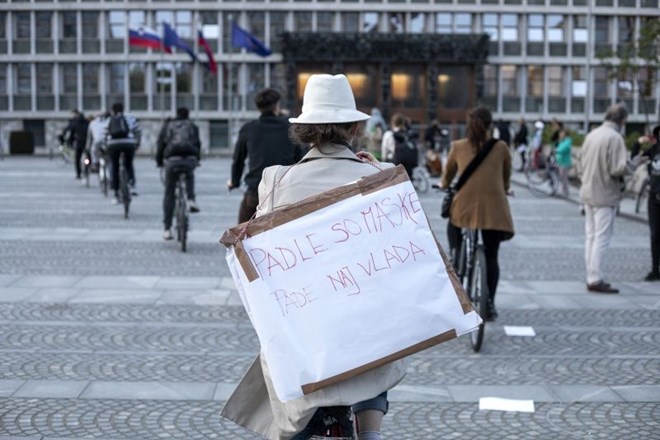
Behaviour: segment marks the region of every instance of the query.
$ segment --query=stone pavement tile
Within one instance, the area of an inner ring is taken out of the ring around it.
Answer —
[[[243,303],[237,290],[233,289],[235,290],[231,290],[231,295],[227,303],[228,306],[243,306]]]
[[[0,380],[0,397],[8,397],[12,395],[17,389],[26,382],[23,380]]]
[[[76,295],[80,293],[80,289],[62,288],[46,288],[42,289],[39,289],[35,294],[30,296],[27,301],[31,303],[39,302],[50,303],[57,303],[66,302]]]
[[[411,385],[399,385],[388,392],[388,400],[395,402],[416,402],[420,403],[425,402],[451,402],[455,401],[446,387],[413,386]]]
[[[483,386],[461,385],[448,385],[447,388],[455,402],[478,402],[481,397],[494,397],[512,399],[530,399],[539,402],[553,402],[557,400],[544,385],[516,385],[494,386],[489,385]]]
[[[153,304],[162,296],[163,291],[159,290],[145,289],[81,289],[77,295],[68,301],[72,303],[103,303],[146,304]]]
[[[611,387],[613,391],[620,395],[626,402],[660,402],[660,385],[634,385],[630,386],[615,386]]]
[[[513,294],[528,294],[532,292],[533,288],[530,282],[524,281],[500,280],[497,287],[497,292],[505,292]]]
[[[216,289],[221,287],[220,284],[221,281],[219,277],[161,277],[154,287],[160,289]]]
[[[0,228],[0,240],[18,240],[29,239],[32,234],[36,234],[43,233],[49,229],[46,228]]]
[[[573,298],[567,295],[543,294],[533,295],[534,302],[538,305],[539,308],[546,309],[577,309],[581,308],[580,303]],[[501,303],[500,306],[504,307]]]
[[[214,289],[212,290],[196,290],[186,291],[166,290],[159,300],[155,303],[159,305],[166,304],[179,304],[202,305],[226,305],[231,295],[231,292],[227,290]]]
[[[609,387],[593,385],[548,385],[547,387],[551,393],[557,396],[559,402],[621,402],[624,400]]]
[[[496,303],[498,308],[507,309],[513,309],[530,310],[539,309],[540,306],[533,295],[510,294],[507,292],[500,291],[499,286]]]
[[[642,281],[638,282],[626,282],[620,283],[622,290],[638,293],[655,294],[659,300],[660,298],[660,282],[647,282]]]
[[[0,274],[0,287],[8,286],[10,284],[16,280],[21,276],[19,275],[8,275]]]
[[[12,397],[39,398],[77,398],[89,383],[88,381],[36,380],[29,380],[13,393]]]
[[[220,287],[226,289],[232,290],[236,290],[236,286],[232,277],[222,277],[220,281]]]
[[[579,304],[579,308],[590,309],[611,309],[615,310],[624,309],[638,309],[639,305],[636,300],[638,296],[624,293],[614,294],[603,294],[588,292],[585,287],[583,293],[574,295],[573,300]],[[618,287],[615,283],[613,287]]]
[[[217,383],[213,398],[214,401],[224,401],[228,400],[231,394],[236,388],[237,384],[233,383]]]
[[[77,288],[97,288],[128,289],[134,289],[151,288],[156,284],[160,277],[151,276],[138,277],[114,276],[85,276],[73,286]]]
[[[31,296],[35,294],[38,290],[37,288],[21,287],[0,287],[0,302],[14,302],[27,301]]]
[[[571,295],[584,292],[586,288],[584,282],[574,281],[534,281],[529,283],[536,293],[541,293],[539,294],[548,293],[558,295]]]
[[[93,381],[85,390],[80,397],[90,399],[129,399],[170,400],[212,400],[216,387],[216,383],[182,382],[143,382]]]
[[[656,310],[660,309],[660,293],[655,295],[647,296],[640,296],[636,299],[639,306],[645,308],[645,309]]]
[[[17,280],[10,285],[13,287],[72,287],[75,283],[79,281],[81,277],[77,276],[70,276],[44,275],[42,276],[38,275],[33,275],[29,276],[24,276]]]
[[[511,242],[512,246],[519,248],[526,248],[559,249],[584,249],[584,242],[580,240],[576,240],[574,236],[570,236],[538,235],[533,236],[522,234],[516,234],[515,240]]]
[[[21,437],[13,436],[0,436],[0,440],[54,440],[50,437],[44,437],[40,435],[36,436],[19,436]],[[73,440],[70,438],[66,439],[69,440]]]

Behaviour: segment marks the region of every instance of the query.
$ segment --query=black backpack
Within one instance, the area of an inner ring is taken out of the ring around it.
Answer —
[[[167,128],[165,157],[175,156],[197,155],[196,138],[196,132],[193,123],[188,119],[176,119],[169,122]]]
[[[108,128],[108,132],[109,136],[113,139],[124,139],[129,137],[130,131],[127,122],[125,118],[122,114],[118,114],[112,116],[109,122]]]
[[[417,147],[411,139],[410,135],[405,131],[401,130],[393,133],[395,144],[393,159],[393,163],[396,165],[401,164],[405,167],[416,167],[418,164],[419,156]]]

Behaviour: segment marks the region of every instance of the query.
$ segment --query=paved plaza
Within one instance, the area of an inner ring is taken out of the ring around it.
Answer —
[[[136,160],[139,195],[133,201],[129,220],[100,193],[94,179],[89,189],[75,181],[72,166],[43,157],[5,157],[0,163],[0,439],[254,439],[258,437],[219,417],[222,405],[257,352],[259,343],[237,294],[218,241],[223,231],[234,224],[242,194],[225,190],[231,162],[225,158],[207,159],[197,173],[197,200],[203,212],[192,217],[189,250],[184,255],[173,241],[162,241],[161,208],[162,188],[154,161],[143,156]],[[483,351],[475,355],[466,336],[413,355],[405,381],[390,392],[390,412],[384,420],[383,439],[660,439],[660,283],[641,282],[650,265],[648,225],[628,216],[618,218],[605,265],[608,280],[621,289],[619,296],[587,293],[584,281],[584,220],[575,204],[562,199],[533,199],[524,187],[514,186],[516,196],[510,199],[517,236],[501,248],[501,279],[497,300],[500,318],[487,326]],[[534,412],[479,410],[479,402],[484,396],[534,401]],[[439,216],[441,194],[431,192],[420,197],[441,243],[446,244],[445,223]],[[536,336],[509,336],[504,326],[532,327]]]

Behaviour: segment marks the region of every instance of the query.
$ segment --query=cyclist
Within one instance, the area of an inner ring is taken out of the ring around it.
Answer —
[[[487,267],[487,282],[489,293],[489,312],[483,319],[491,322],[498,316],[494,303],[494,299],[499,278],[498,252],[501,241],[511,239],[514,234],[513,223],[507,198],[509,189],[511,170],[511,155],[505,142],[498,141],[482,162],[469,177],[453,199],[447,230],[450,247],[454,255],[460,248],[462,238],[461,228],[477,229],[481,231]],[[452,142],[442,180],[442,188],[448,188],[456,175],[464,172],[470,162],[485,145],[492,134],[492,114],[486,107],[478,107],[469,112],[465,139]]]
[[[75,148],[75,160],[74,162],[76,175],[76,179],[82,180],[81,173],[82,173],[81,164],[81,159],[84,152],[87,139],[88,122],[83,113],[76,109],[72,110],[72,118],[66,127],[58,138],[58,139],[62,144],[66,140]]]
[[[104,148],[104,141],[108,123],[109,113],[105,112],[100,113],[89,122],[87,137],[86,149],[90,152],[92,164],[92,172],[98,171],[99,165],[99,158]]]
[[[163,217],[164,229],[163,238],[170,241],[173,237],[171,229],[175,200],[175,191],[177,176],[176,169],[186,169],[186,185],[190,212],[194,213],[199,212],[199,208],[195,201],[194,182],[194,170],[200,159],[201,142],[199,136],[199,129],[189,118],[189,109],[181,106],[177,111],[176,118],[166,120],[160,132],[157,143],[156,163],[159,168],[165,166],[165,189],[163,201]]]
[[[115,194],[113,200],[113,204],[119,204],[119,162],[121,153],[124,153],[127,172],[132,195],[137,195],[135,175],[133,164],[134,155],[140,144],[141,134],[141,129],[138,120],[132,115],[124,113],[124,107],[122,103],[118,102],[112,105],[112,113],[108,122],[105,137],[106,152],[108,156],[111,167],[111,187]]]

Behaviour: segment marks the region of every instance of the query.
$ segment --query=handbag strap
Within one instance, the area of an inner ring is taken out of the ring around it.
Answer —
[[[494,138],[490,138],[484,145],[484,146],[472,160],[461,175],[453,189],[457,193],[465,183],[470,176],[478,167],[483,161],[492,149],[497,141],[498,140]]]

